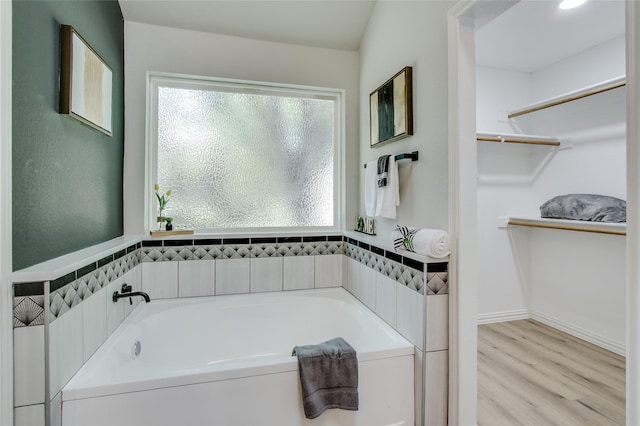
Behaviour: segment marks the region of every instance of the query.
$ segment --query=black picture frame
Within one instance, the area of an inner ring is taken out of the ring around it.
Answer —
[[[105,62],[77,32],[71,25],[61,25],[60,34],[61,47],[60,78],[60,98],[59,109],[61,114],[67,114],[92,127],[112,137],[113,115],[112,105],[113,91],[113,73],[111,69]]]
[[[391,142],[413,135],[412,98],[412,67],[407,66],[371,93],[369,98],[370,106],[370,146],[372,147]]]

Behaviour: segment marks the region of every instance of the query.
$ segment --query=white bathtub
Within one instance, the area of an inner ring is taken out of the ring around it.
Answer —
[[[414,425],[414,349],[412,345],[342,288],[153,301],[148,304],[141,303],[134,311],[63,389],[63,426],[169,425],[173,426],[202,425]],[[290,356],[294,345],[316,344],[340,335],[353,346],[359,356],[359,411],[328,410],[317,419],[308,420],[304,418],[298,374],[297,358]],[[135,357],[136,342],[140,342],[140,353]]]

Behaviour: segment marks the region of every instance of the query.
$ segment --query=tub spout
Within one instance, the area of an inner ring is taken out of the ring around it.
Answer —
[[[132,287],[126,284],[123,284],[121,292],[115,291],[112,296],[112,299],[114,303],[118,301],[121,298],[131,297],[135,296],[139,296],[143,297],[146,303],[150,303],[150,298],[147,293],[141,291],[137,292],[131,292]],[[130,299],[130,303],[132,303],[131,301]]]

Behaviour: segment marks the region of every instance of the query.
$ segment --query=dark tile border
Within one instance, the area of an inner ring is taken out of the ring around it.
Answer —
[[[193,245],[202,246],[207,246],[222,245],[222,239],[195,239]]]
[[[61,277],[51,281],[50,284],[50,292],[52,293],[57,290],[72,282],[76,280],[76,271],[73,271]]]
[[[165,247],[172,246],[190,246],[194,245],[193,240],[189,239],[179,239],[177,240],[164,240],[164,245]]]
[[[34,296],[39,295],[44,295],[44,282],[31,282],[29,283],[17,283],[13,285],[14,297]]]
[[[417,261],[413,259],[403,256],[402,259],[402,263],[407,266],[414,269],[424,272],[424,265],[426,265],[422,262]]]

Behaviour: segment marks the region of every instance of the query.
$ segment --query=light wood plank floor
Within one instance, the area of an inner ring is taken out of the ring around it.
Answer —
[[[625,358],[533,320],[512,321],[478,326],[478,426],[540,426],[625,425]]]

